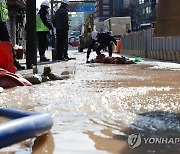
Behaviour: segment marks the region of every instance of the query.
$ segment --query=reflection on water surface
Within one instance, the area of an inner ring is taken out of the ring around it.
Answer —
[[[172,153],[180,153],[180,145],[149,145],[143,144],[136,149],[130,149],[127,143],[128,134],[139,133],[143,136],[150,137],[179,137],[180,131],[180,88],[179,71],[153,70],[149,70],[146,65],[110,65],[88,64],[80,64],[77,60],[76,66],[70,66],[65,68],[71,70],[71,72],[77,72],[70,79],[58,81],[48,82],[30,87],[19,87],[7,90],[0,95],[0,106],[6,105],[9,107],[50,113],[54,119],[54,125],[49,136],[41,137],[22,145],[15,145],[10,148],[2,149],[0,153],[4,153],[14,151],[17,153],[32,153],[47,153],[69,153],[90,153],[88,154],[101,153],[133,154],[146,153],[163,153],[167,154]]]

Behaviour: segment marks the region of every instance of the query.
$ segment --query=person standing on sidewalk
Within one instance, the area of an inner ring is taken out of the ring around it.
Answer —
[[[10,36],[8,30],[7,25],[6,23],[9,18],[8,15],[7,3],[6,0],[0,0],[0,41],[3,42],[11,42]],[[19,70],[25,69],[25,67],[20,65],[16,58],[16,56],[14,48],[12,47],[13,58],[14,62],[14,66]]]
[[[56,44],[57,56],[57,60],[68,61],[69,57],[68,56],[67,50],[68,51],[67,47],[68,45],[68,36],[69,26],[68,11],[69,1],[67,0],[62,0],[61,3],[61,5],[57,11],[56,10],[54,21],[54,25],[56,28]]]
[[[45,62],[51,60],[45,57],[45,53],[48,43],[48,36],[49,30],[52,30],[53,32],[53,27],[50,21],[49,20],[49,13],[48,11],[49,7],[49,3],[48,1],[44,1],[43,3],[42,1],[41,7],[36,17],[36,24],[37,32],[38,46],[40,58],[40,61],[43,62]]]

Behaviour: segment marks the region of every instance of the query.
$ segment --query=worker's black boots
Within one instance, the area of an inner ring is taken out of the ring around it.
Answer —
[[[24,70],[26,68],[24,66],[20,65],[18,61],[16,60],[14,60],[14,65],[17,69],[18,70]]]
[[[40,56],[40,62],[46,62],[51,60],[47,58],[43,55],[44,56]]]

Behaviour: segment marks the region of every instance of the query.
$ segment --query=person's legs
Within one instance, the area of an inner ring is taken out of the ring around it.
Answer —
[[[1,21],[0,22],[0,41],[5,42],[5,41],[10,42],[11,42],[8,30],[7,31],[7,26],[5,22]],[[16,59],[16,57],[14,49],[12,47],[13,59]]]
[[[57,38],[56,45],[57,55],[57,59],[60,60],[64,59],[64,55],[66,46],[66,42],[65,35],[66,35],[65,30],[57,29],[57,36],[56,40]]]
[[[64,58],[69,59],[68,54],[68,32],[67,32],[65,37],[66,37],[65,47]]]
[[[98,45],[98,47],[96,49],[96,54],[99,55],[102,53],[100,51],[106,46],[102,45]]]
[[[12,42],[10,40],[9,32],[8,32],[6,23],[0,20],[0,41],[3,41],[1,42],[6,41]]]
[[[109,57],[112,57],[113,44],[113,42],[112,40],[108,46]]]
[[[6,22],[0,21],[0,41],[5,42],[6,41],[11,42],[8,30],[7,31],[7,27]],[[20,65],[16,58],[16,56],[14,48],[12,46],[12,51],[14,63],[14,65],[18,70],[23,69],[25,69],[25,67]]]
[[[37,32],[38,44],[39,55],[42,56],[44,56],[46,48],[46,47],[45,44],[46,46],[46,41],[44,35],[44,33],[42,32]]]
[[[49,61],[49,59],[45,57],[45,53],[47,45],[47,36],[48,32],[42,31],[44,32],[37,32],[38,44],[38,48],[40,57],[40,61]]]

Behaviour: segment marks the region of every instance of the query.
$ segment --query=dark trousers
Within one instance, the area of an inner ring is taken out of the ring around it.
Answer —
[[[5,41],[9,41],[10,43],[10,39],[9,32],[8,32],[6,23],[0,20],[0,41],[3,41],[1,42]]]
[[[112,41],[108,44],[110,45],[101,45],[101,44],[97,47],[96,51],[97,55],[100,55],[102,53],[100,51],[105,48],[108,47],[108,52],[110,57],[112,57],[112,52],[113,42]]]
[[[69,55],[67,54],[68,48],[68,31],[64,29],[56,29],[56,45],[57,55],[57,59],[60,59],[65,58]]]
[[[45,56],[45,52],[47,48],[48,44],[47,38],[48,34],[48,31],[39,31],[41,32],[37,32],[38,47],[40,57],[41,56]]]
[[[6,22],[0,20],[0,41],[4,42],[5,41],[11,42],[10,36],[7,28]],[[13,56],[15,67],[17,62],[18,64],[17,58],[16,60],[16,56],[14,48],[12,48],[12,50]]]
[[[67,37],[67,41],[64,54],[64,58],[68,59],[68,35]]]

